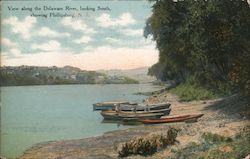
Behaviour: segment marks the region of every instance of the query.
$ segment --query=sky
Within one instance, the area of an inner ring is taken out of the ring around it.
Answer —
[[[146,20],[151,14],[151,4],[147,1],[88,1],[73,0],[49,1],[40,1],[30,0],[28,1],[1,1],[2,6],[1,63],[2,66],[17,66],[22,65],[45,66],[56,66],[61,67],[68,65],[78,67],[85,70],[112,69],[129,69],[147,66],[151,66],[158,61],[158,52],[155,46],[155,42],[149,38],[145,39],[143,36],[143,30]],[[54,10],[48,9],[53,7]]]

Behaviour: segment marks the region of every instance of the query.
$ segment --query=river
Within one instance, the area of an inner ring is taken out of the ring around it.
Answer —
[[[120,129],[128,128],[128,126],[120,125],[113,123],[102,123],[103,117],[97,112],[93,112],[92,104],[97,102],[113,100],[127,100],[135,102],[143,102],[141,101],[147,97],[139,95],[134,95],[134,93],[141,92],[145,92],[159,90],[161,87],[148,84],[111,84],[107,85],[61,85],[39,86],[28,86],[6,87],[1,87],[1,154],[7,157],[15,157],[19,155],[28,148],[37,143],[51,141],[72,139],[76,139],[95,136],[103,134],[105,132]]]

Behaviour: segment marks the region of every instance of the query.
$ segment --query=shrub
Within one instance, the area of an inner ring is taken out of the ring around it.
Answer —
[[[222,135],[215,134],[208,132],[205,133],[204,134],[203,132],[202,137],[205,143],[209,143],[211,144],[215,143],[228,142],[232,142],[232,138],[228,137],[220,136]]]
[[[184,83],[172,89],[170,89],[170,92],[175,94],[179,97],[181,101],[186,101],[184,102],[195,100],[203,100],[216,98],[216,95],[211,91],[199,86],[193,85],[189,83]]]
[[[157,135],[147,136],[143,138],[140,138],[129,141],[123,144],[120,151],[117,153],[119,153],[119,157],[126,157],[130,155],[137,155],[146,156],[151,155],[158,151],[159,150],[175,143],[176,142],[176,138],[179,130],[172,128],[170,128],[167,132],[167,134],[166,135],[160,134],[162,135]]]

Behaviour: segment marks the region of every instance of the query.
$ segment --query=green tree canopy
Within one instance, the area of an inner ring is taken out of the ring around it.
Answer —
[[[250,87],[250,57],[250,7],[246,1],[234,0],[235,1],[221,0],[193,1],[184,1],[174,2],[170,0],[158,0],[153,2],[152,10],[153,14],[148,19],[144,31],[144,37],[151,35],[156,42],[159,53],[159,61],[149,69],[149,74],[153,75],[162,80],[173,80],[179,83],[186,81],[191,76],[195,76],[201,85],[208,85],[212,87],[217,87],[218,82],[228,83],[230,81],[234,82],[239,88],[243,87],[249,91]]]

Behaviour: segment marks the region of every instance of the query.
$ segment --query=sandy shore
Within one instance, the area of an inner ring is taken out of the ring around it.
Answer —
[[[210,132],[219,134],[228,137],[232,137],[245,128],[250,126],[249,121],[249,116],[243,113],[249,109],[249,99],[239,95],[235,95],[228,97],[214,100],[198,101],[182,103],[178,102],[178,98],[174,95],[164,91],[151,96],[145,99],[145,103],[155,103],[167,101],[171,103],[172,110],[170,115],[195,114],[203,112],[204,116],[194,123],[178,123],[151,125],[140,125],[136,127],[124,130],[119,130],[105,133],[101,136],[81,139],[43,143],[35,145],[18,158],[25,159],[42,159],[46,158],[55,159],[63,158],[68,159],[78,159],[82,158],[95,159],[102,159],[117,158],[118,156],[117,148],[122,143],[134,138],[149,134],[164,133],[171,127],[179,128],[181,130],[178,135],[177,139],[179,143],[173,146],[167,148],[147,158],[161,158],[169,156],[172,154],[171,149],[179,149],[185,147],[188,143],[193,142],[199,143],[202,132]],[[131,156],[127,158],[145,158],[147,157],[135,156]]]

